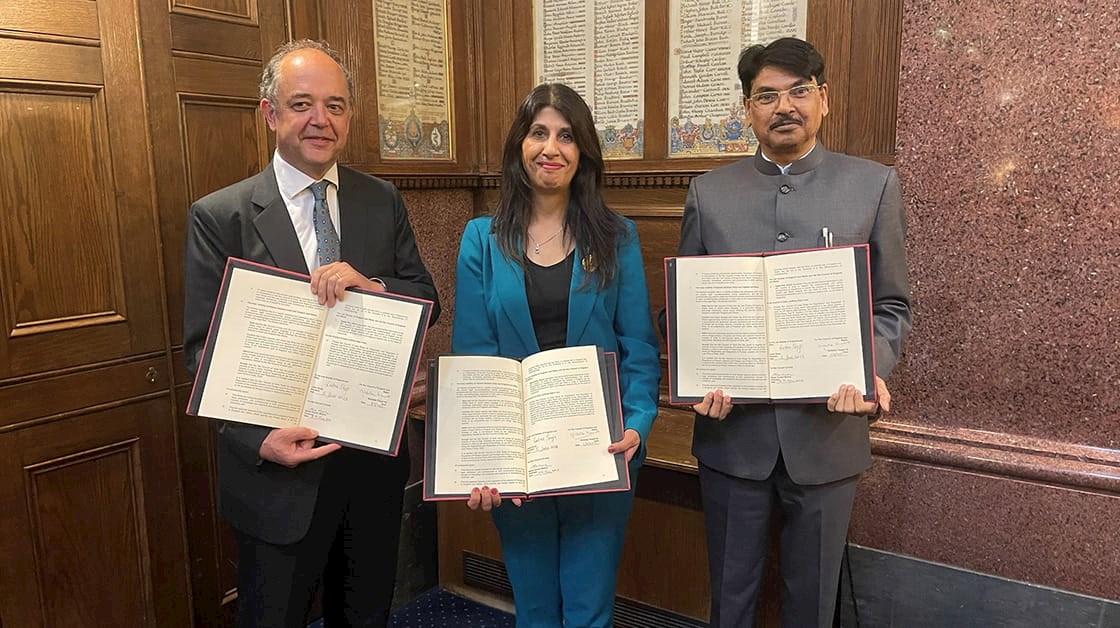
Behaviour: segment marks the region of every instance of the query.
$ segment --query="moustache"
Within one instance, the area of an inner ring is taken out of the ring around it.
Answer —
[[[780,126],[787,124],[791,124],[802,125],[802,122],[798,119],[791,117],[785,116],[781,116],[771,124],[769,128],[774,129]]]

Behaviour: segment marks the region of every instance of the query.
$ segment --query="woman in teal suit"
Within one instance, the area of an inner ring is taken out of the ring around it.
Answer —
[[[630,491],[537,498],[501,508],[501,487],[474,488],[467,506],[492,511],[514,593],[518,627],[583,628],[611,626],[616,576],[637,473],[646,454],[643,445],[656,414],[660,369],[639,242],[633,223],[609,210],[602,197],[604,162],[590,110],[577,93],[562,84],[542,84],[530,92],[519,109],[505,142],[500,198],[492,216],[473,219],[466,227],[459,252],[452,350],[457,353],[500,355],[519,359],[539,351],[565,346],[596,345],[618,354],[625,437],[608,448],[612,452],[626,452],[632,485]]]

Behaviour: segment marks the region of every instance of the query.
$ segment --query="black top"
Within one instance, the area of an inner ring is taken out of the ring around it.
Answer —
[[[526,294],[533,324],[538,343],[542,351],[566,346],[569,293],[573,269],[574,249],[565,259],[551,266],[540,266],[530,260],[526,267]]]

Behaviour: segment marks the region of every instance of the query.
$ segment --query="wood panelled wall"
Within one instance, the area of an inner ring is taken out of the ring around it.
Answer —
[[[6,167],[0,184],[0,427],[0,556],[0,626],[228,626],[235,598],[235,553],[228,530],[217,515],[211,427],[181,412],[190,386],[182,362],[182,248],[186,210],[193,199],[259,171],[270,157],[273,141],[257,110],[260,66],[278,45],[292,37],[324,37],[344,54],[356,77],[357,115],[344,161],[426,196],[412,217],[427,255],[454,256],[460,234],[446,228],[485,210],[494,200],[505,133],[520,100],[533,84],[531,3],[524,0],[456,0],[449,3],[455,154],[452,162],[388,162],[380,160],[370,3],[366,0],[6,0],[0,4],[0,139]],[[620,586],[622,594],[690,617],[707,617],[702,535],[692,482],[687,420],[667,410],[650,445],[654,468],[644,471]],[[830,147],[890,163],[893,153],[900,0],[809,0],[809,36],[827,56],[832,111],[823,132]],[[647,160],[609,164],[608,201],[640,227],[654,311],[663,305],[661,258],[675,252],[681,208],[689,179],[725,161],[665,159],[665,119],[668,0],[647,0]],[[452,585],[462,550],[498,557],[490,522],[452,505],[440,527],[445,581]],[[446,321],[452,316],[453,295],[444,293]],[[681,586],[680,569],[686,569],[692,586]]]
[[[207,420],[185,415],[184,409],[191,385],[185,370],[182,349],[183,277],[182,250],[186,209],[194,199],[259,172],[271,159],[272,137],[259,112],[258,84],[263,61],[289,37],[289,18],[283,3],[251,0],[172,0],[169,7],[149,8],[144,45],[148,61],[147,86],[151,98],[152,154],[158,180],[157,199],[167,285],[168,327],[174,367],[173,388],[183,494],[195,623],[199,625],[230,625],[236,605],[236,548],[231,532],[218,514],[212,429]]]
[[[158,225],[153,201],[157,184],[150,160],[146,93],[140,81],[143,61],[138,43],[141,27],[133,0],[72,0],[49,3],[8,1],[0,5],[0,138],[5,167],[0,182],[0,448],[0,556],[0,624],[7,626],[184,625],[189,619],[186,547],[183,542],[183,506],[178,481]]]

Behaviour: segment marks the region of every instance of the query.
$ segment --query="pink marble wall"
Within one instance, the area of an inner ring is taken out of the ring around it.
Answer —
[[[424,361],[418,372],[418,383],[426,379],[426,360],[439,354],[450,351],[450,335],[454,309],[455,272],[459,242],[466,223],[472,216],[473,194],[469,189],[404,190],[401,194],[409,215],[424,264],[434,280],[440,300],[442,311],[435,325],[429,329],[424,348]],[[419,481],[423,476],[424,444],[420,430],[414,425],[410,425],[408,444],[412,468],[409,482]],[[426,381],[413,389],[414,395],[426,395]]]
[[[910,258],[916,323],[906,362],[906,394],[899,409],[929,424],[1004,431],[1120,449],[1120,104],[1120,8],[1114,2],[1018,0],[984,3],[961,0],[913,0],[905,3],[902,40],[897,164],[907,201]]]
[[[862,483],[851,535],[859,543],[999,575],[1120,600],[1119,555],[1114,529],[1120,515],[1120,128],[1120,25],[1116,3],[1070,0],[1011,0],[983,4],[967,0],[906,0],[903,13],[897,165],[907,203],[914,326],[905,361],[891,381],[897,404],[891,418],[877,427],[873,439],[878,459]]]
[[[425,356],[431,357],[439,353],[450,351],[450,332],[454,309],[455,267],[460,240],[466,223],[473,215],[473,193],[468,189],[437,189],[433,190],[402,190],[402,196],[407,208],[425,266],[432,275],[441,301],[442,312],[438,321],[430,330],[425,347]]]

